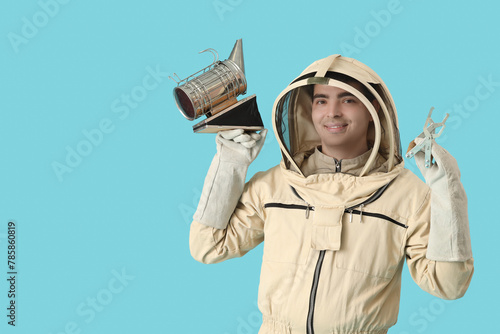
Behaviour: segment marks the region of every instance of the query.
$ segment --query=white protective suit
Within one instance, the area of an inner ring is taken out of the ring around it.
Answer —
[[[431,221],[431,197],[432,181],[427,185],[403,166],[395,106],[386,86],[374,71],[356,60],[336,55],[314,62],[279,95],[273,111],[275,133],[280,145],[283,157],[280,165],[255,175],[245,186],[235,208],[230,208],[229,220],[216,213],[208,214],[202,209],[210,206],[210,199],[226,202],[223,190],[213,188],[215,177],[207,175],[202,197],[207,199],[197,213],[191,227],[190,246],[193,258],[205,263],[214,263],[243,255],[264,240],[264,250],[258,304],[264,316],[260,334],[384,333],[396,323],[399,306],[402,267],[405,258],[414,281],[424,290],[443,299],[459,299],[468,288],[473,272],[473,264],[466,216],[448,213],[452,219],[438,212],[442,204],[437,204],[432,216],[442,219],[436,222]],[[337,161],[318,151],[320,140],[311,121],[311,86],[315,84],[326,84],[349,91],[365,104],[375,121],[369,132],[370,150],[356,158]],[[442,185],[452,173],[452,180],[459,183],[444,190],[457,192],[446,198],[459,198],[461,207],[466,201],[453,158],[447,157],[452,165],[439,179]],[[362,84],[382,107],[378,113],[365,95],[348,84],[352,78]],[[434,245],[429,245],[431,224],[436,224],[434,239]],[[438,261],[427,257],[426,253],[431,246]],[[218,161],[214,173],[221,169],[220,159],[213,159]],[[448,211],[457,205],[445,206]]]

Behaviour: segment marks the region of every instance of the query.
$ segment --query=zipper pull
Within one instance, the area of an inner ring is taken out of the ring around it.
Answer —
[[[310,208],[309,204],[307,204],[305,216],[306,216],[306,220],[307,219],[309,218]]]
[[[364,205],[365,204],[361,204],[360,207],[360,223],[362,223],[362,218],[363,210],[362,212]]]
[[[353,211],[351,208],[349,211],[350,214],[349,219],[349,223],[352,223],[352,215]]]

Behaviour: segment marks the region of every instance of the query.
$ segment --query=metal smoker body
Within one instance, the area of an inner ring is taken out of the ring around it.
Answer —
[[[193,127],[195,132],[215,132],[223,129],[241,127],[253,130],[264,128],[258,112],[254,95],[238,102],[237,96],[246,93],[247,86],[242,49],[242,40],[238,39],[228,59],[223,61],[219,61],[217,52],[212,49],[207,49],[200,52],[211,52],[215,58],[212,64],[184,79],[180,80],[178,76],[174,74],[178,81],[171,77],[178,85],[174,90],[174,97],[178,108],[186,119],[193,120],[205,114],[210,118]],[[218,113],[229,113],[232,115],[219,116]],[[235,115],[236,108],[242,115]],[[221,122],[215,118],[220,116],[220,120],[227,119]]]

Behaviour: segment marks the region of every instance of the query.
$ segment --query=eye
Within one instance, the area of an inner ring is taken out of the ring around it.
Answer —
[[[343,100],[343,103],[356,103],[357,101],[357,99],[353,98],[347,98]]]
[[[316,99],[314,102],[314,104],[318,105],[322,105],[326,103],[326,100],[322,99]]]

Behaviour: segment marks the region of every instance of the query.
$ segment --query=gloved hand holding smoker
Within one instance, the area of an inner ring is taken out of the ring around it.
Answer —
[[[249,133],[241,129],[233,129],[219,132],[216,137],[217,151],[208,170],[197,210],[194,215],[193,219],[205,225],[220,229],[225,228],[236,206],[244,187],[246,175],[248,167],[255,159],[263,146],[267,132],[267,128],[258,133],[253,132]]]

